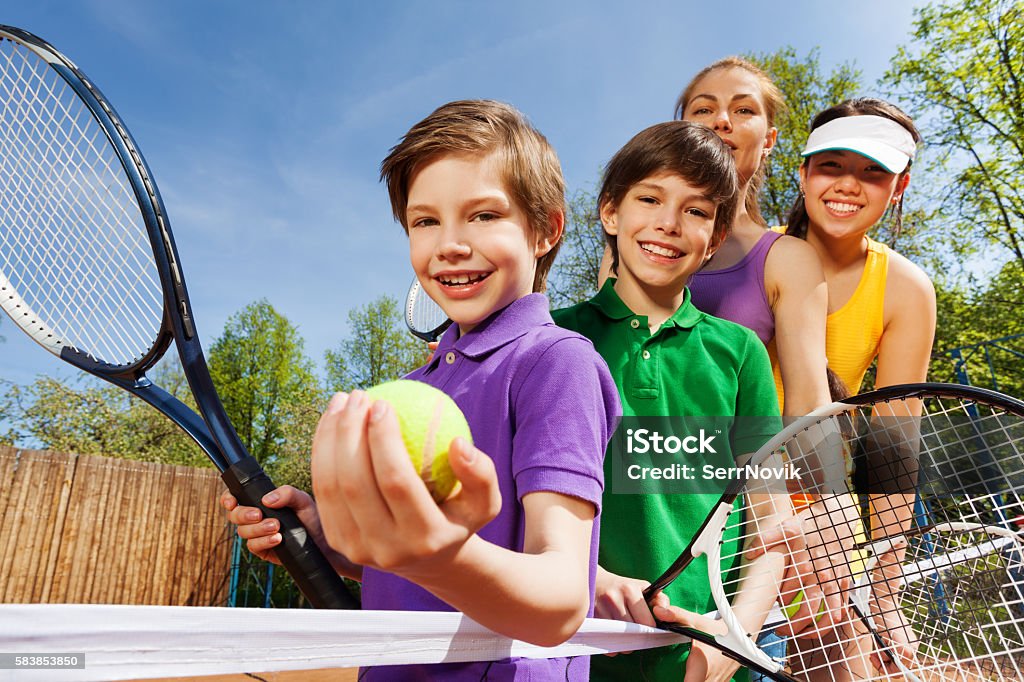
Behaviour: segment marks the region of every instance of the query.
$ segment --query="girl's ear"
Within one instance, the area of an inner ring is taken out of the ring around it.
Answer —
[[[616,207],[613,202],[607,201],[602,204],[599,211],[599,215],[605,232],[610,235],[617,235],[617,212]]]
[[[549,214],[548,221],[548,230],[546,235],[539,235],[535,250],[535,258],[540,258],[549,252],[562,237],[564,229],[565,216],[563,210],[557,210]]]
[[[891,200],[893,204],[899,203],[910,182],[910,172],[906,171],[899,177]]]

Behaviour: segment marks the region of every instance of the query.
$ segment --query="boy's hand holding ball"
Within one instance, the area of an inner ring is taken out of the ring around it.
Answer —
[[[386,400],[396,413],[402,433],[402,437],[414,467],[420,475],[435,501],[440,504],[449,497],[457,482],[449,461],[449,446],[454,438],[460,437],[472,445],[472,436],[465,417],[452,399],[442,391],[422,382],[406,380],[399,380],[378,385],[366,391],[372,400]]]
[[[311,464],[313,487],[327,543],[354,563],[424,580],[433,572],[443,571],[469,540],[501,511],[501,495],[493,460],[472,445],[466,420],[452,400],[440,390],[419,382],[403,380],[348,394],[336,394],[321,418],[314,441]]]

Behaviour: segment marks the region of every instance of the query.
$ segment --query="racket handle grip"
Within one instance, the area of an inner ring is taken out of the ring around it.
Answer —
[[[274,551],[303,594],[314,607],[326,609],[360,609],[359,605],[349,592],[343,581],[320,550],[291,508],[269,509],[261,503],[262,496],[277,488],[255,459],[250,456],[233,464],[222,473],[222,478],[231,492],[242,505],[259,507],[265,517],[275,518],[279,521],[282,541]]]

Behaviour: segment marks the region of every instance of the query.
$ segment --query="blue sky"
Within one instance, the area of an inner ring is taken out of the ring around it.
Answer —
[[[603,163],[636,131],[670,117],[678,91],[698,68],[728,54],[771,51],[792,44],[801,55],[818,46],[825,67],[852,60],[863,70],[868,95],[898,46],[910,41],[911,2],[872,0],[841,6],[813,1],[789,2],[585,2],[581,0],[506,2],[359,2],[239,0],[97,0],[93,1],[5,0],[0,22],[32,31],[58,47],[98,84],[125,120],[153,170],[172,222],[203,342],[208,348],[230,314],[263,297],[298,326],[318,366],[324,351],[345,336],[347,312],[385,293],[401,297],[412,277],[404,235],[390,215],[386,192],[377,179],[378,163],[407,128],[449,99],[490,98],[511,102],[525,112],[558,149],[570,190],[594,184]],[[33,344],[7,320],[0,324],[0,378],[28,384],[39,373],[67,378],[76,373]]]

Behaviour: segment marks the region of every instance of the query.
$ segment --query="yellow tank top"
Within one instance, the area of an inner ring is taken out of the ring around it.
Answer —
[[[859,392],[867,369],[877,356],[884,325],[883,311],[889,258],[889,247],[868,238],[868,251],[863,274],[853,295],[841,308],[828,315],[826,330],[826,354],[830,368],[839,376],[853,395]]]
[[[839,309],[828,315],[826,323],[826,354],[829,368],[845,383],[852,395],[858,393],[868,368],[877,356],[884,325],[883,309],[890,249],[885,245],[868,238],[868,250],[864,270],[858,285],[850,299]],[[774,339],[769,344],[768,349],[772,364],[780,406],[784,405],[784,395]],[[771,228],[776,231],[785,232],[785,226]]]

